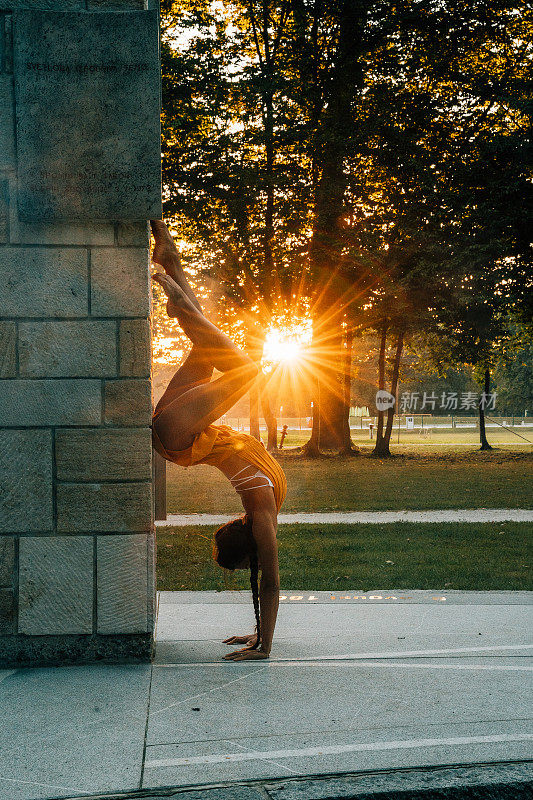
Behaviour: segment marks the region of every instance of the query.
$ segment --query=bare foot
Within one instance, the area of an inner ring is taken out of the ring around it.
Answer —
[[[178,271],[181,267],[181,261],[180,256],[166,225],[162,220],[150,220],[151,228],[155,241],[155,245],[152,254],[151,260],[155,263],[160,264],[170,277],[177,282],[179,273]]]
[[[167,307],[167,313],[169,317],[179,317],[179,310],[196,310],[183,290],[170,276],[157,272],[151,276],[163,289],[168,298]]]

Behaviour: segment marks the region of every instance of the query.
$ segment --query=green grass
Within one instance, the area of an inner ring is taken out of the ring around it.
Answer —
[[[407,446],[414,447],[439,446],[470,445],[474,448],[479,445],[479,431],[474,428],[467,428],[444,429],[432,428],[430,424],[422,433],[419,429],[410,431],[401,428],[398,444],[398,430],[394,427],[390,445],[393,450]],[[522,428],[517,426],[516,429],[507,430],[499,427],[487,429],[487,438],[493,446],[503,446],[532,448],[533,438],[533,428],[526,427]],[[309,439],[310,429],[290,430],[284,442],[284,447],[297,447],[302,445]],[[363,446],[367,447],[372,445],[368,429],[361,430],[356,428],[351,431],[352,439],[357,446]],[[266,433],[262,432],[263,438],[266,442]]]
[[[523,508],[533,507],[533,451],[527,448],[519,450],[499,448],[490,452],[452,447],[448,448],[398,448],[394,458],[383,460],[371,458],[368,446],[357,457],[315,460],[303,459],[293,453],[281,452],[279,459],[287,475],[288,493],[282,511],[286,513],[294,512],[470,508],[486,507]],[[241,513],[242,508],[238,497],[225,477],[215,468],[201,465],[185,470],[167,461],[167,513]]]
[[[501,590],[532,590],[531,524],[522,523],[448,524],[420,524],[398,523],[382,525],[283,525],[278,528],[280,578],[282,589],[341,591],[396,588],[423,589]],[[211,560],[213,530],[197,526],[157,531],[157,586],[159,590],[221,590],[225,588],[242,589],[249,587],[249,571],[224,572]]]

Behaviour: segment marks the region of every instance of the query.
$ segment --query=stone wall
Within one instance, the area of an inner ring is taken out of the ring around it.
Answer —
[[[150,658],[155,607],[154,544],[152,497],[150,305],[148,229],[147,222],[23,222],[18,218],[15,105],[13,93],[12,10],[20,8],[109,11],[144,8],[142,2],[114,0],[0,0],[0,333],[0,664],[5,665],[141,659]]]

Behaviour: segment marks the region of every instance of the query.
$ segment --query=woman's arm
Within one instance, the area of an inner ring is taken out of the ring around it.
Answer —
[[[274,507],[272,511],[268,509],[254,511],[252,525],[253,535],[256,543],[261,576],[259,587],[261,637],[260,647],[256,649],[245,648],[226,655],[224,659],[237,661],[268,658],[271,650],[279,603],[279,574],[277,541],[276,536],[277,518]]]
[[[267,655],[270,654],[279,605],[279,592],[280,588],[277,541],[276,536],[276,519],[267,513],[254,514],[252,527],[254,537],[256,541],[261,574],[259,589],[261,632],[259,650]]]

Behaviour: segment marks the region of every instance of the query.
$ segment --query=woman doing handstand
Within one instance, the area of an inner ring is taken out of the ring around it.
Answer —
[[[165,458],[183,466],[202,463],[217,466],[229,480],[241,497],[245,515],[217,529],[214,539],[213,556],[219,565],[232,570],[250,568],[251,584],[257,627],[257,634],[231,637],[223,641],[228,644],[246,644],[244,648],[228,654],[224,658],[236,661],[269,658],[279,603],[279,575],[276,533],[278,512],[286,494],[285,476],[280,466],[254,437],[236,432],[227,426],[216,426],[212,424],[244,395],[256,378],[258,370],[253,361],[205,317],[181,266],[180,257],[164,221],[151,221],[155,244],[151,260],[165,269],[152,275],[168,297],[167,313],[178,320],[193,346],[184,362],[174,375],[155,409],[152,428],[154,448]],[[214,367],[223,374],[211,382]],[[262,579],[258,587],[259,568]]]

